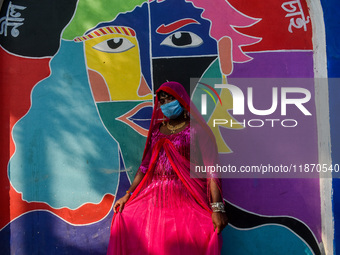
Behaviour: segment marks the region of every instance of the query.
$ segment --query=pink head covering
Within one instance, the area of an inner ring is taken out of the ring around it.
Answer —
[[[214,136],[211,130],[195,106],[191,101],[189,96],[184,87],[180,83],[173,81],[163,83],[157,90],[156,93],[157,95],[161,90],[173,96],[183,106],[187,113],[189,113],[191,117],[191,126],[200,125],[206,133],[205,135],[209,135],[213,144],[217,144],[216,143]],[[158,102],[158,98],[156,95],[155,102],[155,106],[153,112],[149,130],[146,146],[144,151],[143,158],[144,159],[146,151],[148,150],[148,146],[150,143],[150,138],[152,131],[155,127],[157,125],[164,120],[168,120],[163,114],[160,107],[160,103]]]

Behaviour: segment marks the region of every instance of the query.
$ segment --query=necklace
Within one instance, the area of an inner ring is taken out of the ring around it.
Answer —
[[[182,128],[186,123],[185,121],[181,123],[174,126],[170,125],[169,121],[168,123],[167,121],[167,127],[171,132],[171,134],[174,134],[176,130]]]

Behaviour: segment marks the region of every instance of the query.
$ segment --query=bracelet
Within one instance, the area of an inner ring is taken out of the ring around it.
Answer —
[[[126,193],[127,195],[128,193],[131,197],[132,193],[132,192],[127,190]]]
[[[225,213],[226,211],[225,212],[225,207],[223,202],[215,202],[210,204],[213,212],[218,212]]]

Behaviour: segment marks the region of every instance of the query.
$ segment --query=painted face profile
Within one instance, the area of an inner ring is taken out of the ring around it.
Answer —
[[[89,79],[93,93],[96,102],[107,101],[142,100],[151,99],[151,92],[141,72],[140,58],[138,42],[134,30],[128,27],[120,26],[107,26],[99,28],[84,36],[75,38],[74,41],[79,42],[84,41],[85,45],[85,55]]]

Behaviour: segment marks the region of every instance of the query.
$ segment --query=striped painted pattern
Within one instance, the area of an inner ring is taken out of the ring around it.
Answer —
[[[128,36],[132,36],[135,37],[135,31],[132,29],[128,27],[119,26],[121,27],[115,26],[106,26],[108,27],[103,27],[96,30],[90,33],[83,36],[78,37],[74,38],[75,43],[76,42],[80,42],[84,41],[98,37],[105,35],[112,34],[120,34]]]

